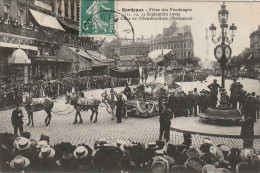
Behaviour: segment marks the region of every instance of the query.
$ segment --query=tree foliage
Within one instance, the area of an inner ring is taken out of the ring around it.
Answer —
[[[253,57],[252,59],[248,59],[249,55],[250,57],[251,52],[250,48],[245,48],[241,53],[236,56],[231,57],[230,62],[230,64],[232,64],[236,66],[236,67],[240,69],[242,65],[251,65],[253,62]]]
[[[195,56],[193,57],[189,57],[185,58],[187,57],[183,58],[177,59],[177,62],[182,65],[185,66],[189,64],[191,64],[195,66],[198,66],[200,61],[201,61],[201,59]]]

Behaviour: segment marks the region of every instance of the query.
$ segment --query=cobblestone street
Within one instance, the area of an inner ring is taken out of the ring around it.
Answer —
[[[44,111],[34,113],[34,127],[28,126],[26,125],[28,121],[27,114],[23,108],[24,116],[24,131],[30,131],[32,138],[39,140],[41,134],[45,134],[49,136],[52,144],[61,142],[68,141],[74,144],[86,143],[93,147],[94,141],[104,137],[109,141],[114,141],[118,139],[129,139],[136,142],[145,143],[157,140],[159,136],[159,123],[158,116],[146,119],[141,119],[130,117],[127,119],[123,119],[121,124],[118,124],[111,120],[111,115],[107,113],[105,107],[101,104],[99,109],[98,122],[94,123],[90,122],[91,111],[81,113],[84,123],[75,125],[73,123],[75,116],[75,109],[72,113],[73,107],[65,104],[65,97],[59,97],[56,101],[54,107],[53,112],[65,113],[72,112],[67,115],[58,115],[52,112],[51,124],[47,127],[44,126],[44,120],[47,115]],[[11,124],[11,116],[12,110],[0,111],[0,120],[1,124],[0,128],[0,132],[13,132],[13,128]],[[242,148],[242,140],[231,138],[216,137],[208,136],[216,144],[226,144],[232,147]],[[183,137],[182,133],[171,131],[170,138],[170,143],[179,144],[183,142]],[[194,146],[198,146],[205,136],[197,135],[192,135],[192,141]],[[100,96],[102,90],[88,91],[87,93],[96,96],[94,97]],[[254,143],[254,147],[259,150],[260,148],[260,139],[256,139]],[[122,88],[116,88],[116,92],[122,90]],[[58,112],[63,110],[67,110],[64,112]]]

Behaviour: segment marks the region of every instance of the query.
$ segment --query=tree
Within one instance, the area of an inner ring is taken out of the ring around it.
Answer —
[[[195,56],[194,57],[190,57],[186,58],[186,57],[178,59],[177,60],[178,63],[184,66],[188,65],[186,64],[191,64],[195,66],[198,66],[200,61],[201,61],[200,58],[199,58]]]
[[[250,57],[251,52],[250,48],[245,48],[239,55],[231,57],[230,62],[230,63],[235,65],[238,69],[240,69],[242,65],[252,65],[253,61],[254,61],[252,57],[252,59],[248,59],[249,55]]]

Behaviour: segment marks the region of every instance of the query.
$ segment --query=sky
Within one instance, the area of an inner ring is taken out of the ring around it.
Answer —
[[[122,12],[122,8],[130,9],[133,8],[143,9],[156,8],[160,9],[165,8],[188,8],[193,10],[190,12],[181,12],[181,17],[193,17],[193,21],[177,21],[178,26],[191,25],[193,35],[194,43],[194,55],[202,59],[202,60],[206,58],[206,43],[205,39],[206,33],[205,28],[209,28],[209,27],[213,22],[217,28],[217,37],[220,33],[220,28],[218,20],[218,12],[223,2],[173,2],[167,1],[163,2],[149,1],[118,1],[116,5],[116,9],[120,12]],[[260,23],[260,2],[226,2],[227,7],[226,8],[229,12],[229,17],[228,22],[229,26],[233,23],[237,26],[238,30],[235,38],[234,37],[234,42],[230,45],[232,49],[232,56],[237,55],[243,51],[246,47],[250,47],[250,41],[249,36],[253,31],[257,30]],[[164,27],[169,27],[172,21],[158,21],[130,20],[135,32],[135,38],[144,36],[144,38],[149,38],[158,34],[162,34]],[[213,52],[216,45],[211,41],[210,32],[209,35],[209,60],[215,60]],[[120,27],[124,27],[126,21],[118,21],[123,25]],[[119,29],[120,33],[122,30]]]

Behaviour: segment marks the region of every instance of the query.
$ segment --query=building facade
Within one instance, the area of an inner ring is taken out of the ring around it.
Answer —
[[[250,36],[250,49],[253,54],[252,55],[257,62],[257,65],[260,65],[260,25],[259,25],[257,30],[251,33]]]
[[[122,38],[118,38],[109,43],[102,46],[100,52],[105,56],[112,58],[116,60],[116,66],[121,68],[124,69],[131,69],[145,66],[147,65],[149,61],[147,56],[150,51],[150,40],[142,38],[139,38],[134,41]]]
[[[184,26],[179,28],[177,27],[177,23],[172,23],[170,27],[168,28],[164,28],[162,34],[159,34],[155,37],[151,37],[150,47],[150,51],[156,50],[159,49],[173,49],[177,58],[181,58],[193,56],[194,54],[194,43],[192,34],[191,29],[191,27],[187,25]]]
[[[92,62],[91,57],[81,56],[80,53],[85,51],[85,49],[97,49],[93,39],[88,37],[80,38],[78,37],[79,13],[79,0],[0,0],[0,76],[8,76],[17,75],[14,77],[18,79],[17,73],[20,77],[25,75],[26,68],[29,79],[41,79],[46,78],[51,80],[63,72],[76,72],[85,69],[91,69],[90,63]],[[24,51],[30,60],[25,63],[20,61],[10,60],[10,59],[14,58],[13,53],[19,49]],[[77,50],[65,49],[64,44],[68,47],[80,47],[79,52],[75,52]],[[74,64],[80,64],[81,60],[86,66],[82,67]],[[66,57],[60,49],[69,51],[68,52]],[[71,55],[70,51],[74,51]],[[28,62],[30,63],[28,68]]]

